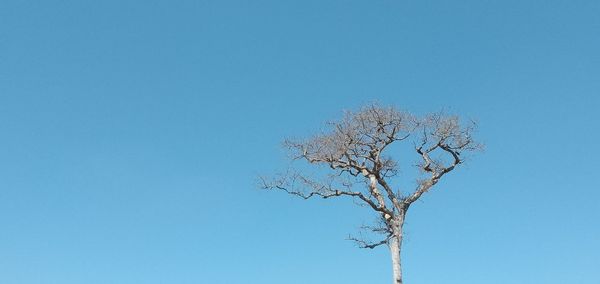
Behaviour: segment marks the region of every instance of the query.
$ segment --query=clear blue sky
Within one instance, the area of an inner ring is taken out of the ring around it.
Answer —
[[[280,193],[259,191],[255,186],[256,174],[272,173],[286,164],[279,142],[286,136],[304,135],[320,128],[322,122],[338,117],[340,112],[374,100],[419,113],[445,109],[480,121],[479,138],[487,144],[487,150],[451,175],[409,212],[403,258],[407,284],[533,283],[600,283],[600,184],[598,180],[600,88],[600,1],[478,1],[310,1],[4,1],[0,2],[0,284],[199,283],[225,284],[390,283],[391,269],[387,249],[361,250],[344,239],[371,216],[348,200],[302,201]]]

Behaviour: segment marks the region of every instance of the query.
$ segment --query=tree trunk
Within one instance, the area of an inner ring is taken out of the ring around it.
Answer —
[[[392,260],[393,278],[393,284],[403,284],[402,278],[401,259],[402,231],[403,221],[404,217],[402,213],[400,220],[393,220],[394,226],[394,230],[392,238],[390,239],[389,246]]]

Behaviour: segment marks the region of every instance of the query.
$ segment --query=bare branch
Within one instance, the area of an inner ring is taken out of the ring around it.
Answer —
[[[378,242],[369,242],[362,239],[356,238],[349,236],[348,236],[347,240],[349,240],[353,241],[361,248],[369,249],[373,249],[381,245],[387,244],[391,235],[391,233],[389,236],[384,239]]]
[[[377,204],[377,202],[371,199],[360,192],[350,190],[352,185],[342,184],[342,186],[348,187],[344,190],[333,187],[332,183],[322,183],[297,173],[289,173],[277,179],[270,181],[262,177],[260,178],[261,182],[261,188],[266,189],[275,189],[280,190],[292,195],[307,199],[314,197],[320,197],[324,199],[341,196],[347,196],[356,197],[368,205],[374,210],[382,213],[391,215],[393,213],[385,207]],[[308,188],[308,192],[297,189],[297,183],[301,183],[301,188]]]
[[[384,244],[387,244],[389,240],[393,235],[393,231],[387,222],[383,219],[379,217],[379,221],[376,226],[372,226],[364,225],[360,227],[360,229],[366,231],[380,235],[385,237],[380,241],[375,242],[367,240],[361,233],[361,238],[354,237],[349,235],[347,239],[353,241],[361,248],[365,248],[372,249]]]
[[[421,197],[424,193],[428,191],[447,173],[455,169],[456,166],[464,162],[461,153],[478,150],[482,148],[481,144],[475,142],[472,138],[472,134],[475,130],[476,125],[472,123],[464,127],[461,126],[458,116],[445,116],[444,114],[438,113],[428,117],[421,123],[422,131],[421,144],[415,149],[422,159],[422,163],[418,165],[422,171],[430,174],[429,178],[419,180],[417,188],[409,197],[405,198],[404,203],[409,205]],[[443,157],[439,160],[435,160],[431,158],[431,154],[439,149],[450,161],[445,163]]]

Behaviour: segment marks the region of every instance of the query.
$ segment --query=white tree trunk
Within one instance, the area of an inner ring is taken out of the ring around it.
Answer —
[[[403,225],[404,213],[401,213],[400,218],[393,221],[394,226],[394,230],[393,235],[389,242],[389,246],[392,260],[393,278],[393,284],[402,284],[403,282],[402,278],[401,261],[401,255],[402,235],[403,237],[402,229]]]
[[[393,271],[393,284],[402,284],[402,276],[401,265],[400,254],[401,240],[401,236],[399,237],[393,237],[390,241],[390,250],[392,259]]]

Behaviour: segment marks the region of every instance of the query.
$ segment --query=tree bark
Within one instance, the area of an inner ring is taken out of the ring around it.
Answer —
[[[392,260],[393,270],[393,284],[402,284],[402,275],[400,258],[400,254],[401,238],[396,237],[392,237],[390,241],[390,248]]]
[[[393,235],[390,240],[389,245],[391,256],[392,261],[393,279],[393,284],[403,284],[402,276],[401,263],[401,258],[402,232],[403,221],[404,214],[401,214],[400,218],[393,220]]]

